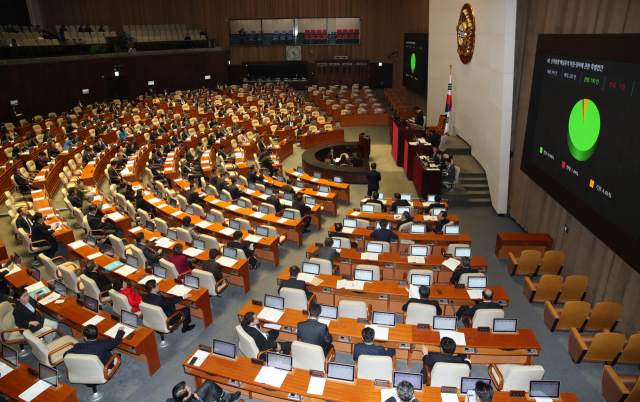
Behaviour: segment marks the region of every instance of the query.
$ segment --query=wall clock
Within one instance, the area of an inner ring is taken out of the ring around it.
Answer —
[[[459,16],[459,20],[456,27],[458,49],[457,49],[460,59],[463,64],[468,64],[471,60],[473,55],[475,44],[475,15],[472,6],[467,2],[462,8]]]
[[[301,46],[287,46],[286,49],[286,60],[289,61],[300,61],[301,59]]]

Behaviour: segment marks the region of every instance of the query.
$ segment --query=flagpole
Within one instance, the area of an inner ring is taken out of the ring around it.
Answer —
[[[444,134],[448,136],[449,132],[450,113],[452,106],[452,66],[450,63],[450,74],[448,88],[448,93],[446,101],[446,121],[444,133]]]

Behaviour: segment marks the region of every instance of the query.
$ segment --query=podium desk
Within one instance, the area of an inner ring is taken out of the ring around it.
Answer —
[[[337,306],[341,300],[363,301],[372,305],[373,310],[392,312],[399,314],[403,314],[402,306],[409,300],[408,285],[401,285],[396,281],[382,280],[365,283],[362,291],[337,289],[337,283],[343,277],[335,275],[316,275],[324,281],[317,286],[307,284],[307,288],[316,295],[318,303]],[[459,288],[446,284],[432,284],[430,299],[438,300],[444,315],[453,315],[461,305],[474,305],[475,301],[471,299],[465,289]],[[507,307],[510,301],[505,288],[497,287],[488,287],[494,291],[494,299]],[[282,281],[289,279],[289,271],[285,268],[276,279],[279,286]]]
[[[411,138],[405,138],[405,143],[404,160],[403,167],[408,180],[412,181],[414,174],[414,162],[416,158],[416,152],[420,155],[427,155],[432,153],[432,147],[430,143],[424,143],[416,142]],[[421,134],[417,137],[419,138],[424,136],[424,134]]]
[[[289,393],[304,396],[304,402],[328,400],[338,402],[368,402],[371,388],[373,381],[358,379],[353,384],[328,380],[325,385],[323,395],[315,395],[307,393],[310,378],[309,371],[295,368],[287,376],[280,388],[275,388],[265,384],[254,382],[262,367],[251,363],[250,359],[243,356],[236,356],[236,361],[211,354],[199,367],[188,365],[195,351],[183,363],[184,373],[194,376],[196,390],[205,380],[209,379],[217,383],[224,389],[232,393],[240,391],[244,397],[253,399],[269,401],[291,401],[288,397]],[[240,382],[229,386],[229,380],[235,380]]]
[[[413,164],[413,180],[417,192],[421,197],[425,198],[430,194],[441,194],[442,190],[442,171],[438,168],[431,168],[425,161],[420,158],[414,157]]]
[[[358,145],[360,149],[361,157],[367,159],[368,159],[370,155],[371,139],[371,138],[363,133],[359,134],[359,140]],[[385,121],[384,125],[388,119],[388,115]]]
[[[31,367],[20,361],[17,369],[10,366],[14,370],[10,373],[5,375],[0,378],[0,392],[8,397],[8,401],[23,401],[19,396],[25,391],[39,381],[39,379],[29,374],[27,369]],[[50,387],[33,399],[32,402],[78,402],[77,395],[75,389],[71,386],[59,381],[59,388],[57,389]],[[58,370],[62,369],[59,366]]]
[[[444,267],[443,262],[448,259],[438,254],[425,257],[425,264],[415,263],[408,263],[408,256],[401,255],[397,253],[383,253],[378,255],[378,260],[365,260],[361,259],[361,252],[354,249],[342,249],[339,256],[333,261],[340,269],[340,275],[353,275],[353,269],[359,264],[380,266],[384,280],[397,281],[405,279],[411,269],[430,269],[434,271],[434,283],[448,283],[451,277],[451,272],[448,268]],[[479,272],[486,272],[487,263],[482,256],[471,258],[471,266],[479,268]],[[319,248],[314,244],[307,249],[306,254],[307,258],[313,258],[313,252]]]
[[[554,241],[548,234],[544,233],[497,233],[495,252],[496,257],[505,259],[509,257],[509,253],[513,253],[516,258],[518,258],[523,250],[529,250],[534,249],[538,250],[543,254],[547,251],[552,249]]]
[[[402,167],[404,166],[404,155],[405,139],[408,138],[413,139],[416,134],[424,133],[424,129],[421,126],[411,125],[405,120],[403,120],[398,117],[393,117],[390,121],[390,133],[392,148],[392,155],[397,166]]]
[[[273,149],[277,158],[281,162],[289,156],[293,154],[293,145],[294,141],[286,140],[286,139],[281,141],[273,147]]]

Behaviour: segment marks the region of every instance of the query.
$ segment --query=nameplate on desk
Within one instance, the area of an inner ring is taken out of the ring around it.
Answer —
[[[331,293],[331,288],[325,287],[323,287],[322,292],[325,293]]]
[[[238,275],[238,271],[236,270],[232,270],[232,275]]]
[[[457,394],[457,388],[455,387],[448,387],[445,386],[441,387],[441,393],[452,393]]]
[[[356,240],[364,240],[364,236],[356,236]]]
[[[475,353],[475,348],[469,347],[463,347],[463,352],[466,353],[470,354]]]
[[[294,332],[291,329],[291,327],[285,326],[283,326],[282,329],[283,332]]]
[[[537,349],[525,349],[525,353],[528,355],[537,355],[538,353]]]
[[[339,341],[347,342],[351,342],[351,338],[347,336],[344,336],[340,335],[339,337]]]
[[[464,284],[457,284],[456,283],[455,288],[463,288],[464,290],[465,286]]]
[[[324,373],[322,371],[310,370],[309,372],[310,376],[324,378]]]
[[[252,300],[252,304],[254,305],[261,306],[263,305],[263,302],[259,300]]]
[[[426,330],[430,329],[430,324],[419,324],[421,323],[417,324],[417,328],[420,329],[428,329]]]
[[[510,391],[509,392],[509,397],[525,397],[526,395],[526,391],[522,390],[512,390]]]
[[[359,248],[356,249],[357,252],[362,252],[360,253],[364,252],[364,249],[360,248]]]
[[[175,278],[174,281],[177,284],[183,284],[183,280],[181,279]]]
[[[388,295],[379,294],[379,300],[386,300],[388,299]]]
[[[497,303],[502,306],[506,306],[507,305],[507,301],[505,300],[497,300]]]
[[[432,246],[434,246],[435,245],[435,241],[427,241],[427,245]]]
[[[262,360],[251,358],[251,363],[254,364],[262,366],[264,366],[264,362]]]
[[[401,229],[401,233],[409,233],[409,230],[405,229]]]
[[[302,310],[302,314],[306,316],[310,315],[308,314],[310,313],[306,310]]]
[[[34,369],[30,367],[27,367],[28,374],[29,374],[37,378],[39,378],[39,371]]]
[[[447,299],[439,299],[439,304],[449,304],[449,300]]]
[[[81,306],[83,306],[83,301],[78,299],[76,299],[76,303]]]
[[[356,212],[360,212],[362,210],[359,208],[354,208],[355,213]]]
[[[343,279],[347,280],[351,280],[352,278],[352,276],[348,275],[341,275]]]
[[[236,380],[229,380],[228,383],[228,385],[236,387],[242,387],[243,385],[243,383]]]
[[[114,314],[110,314],[112,320],[117,321],[115,322],[120,322],[120,317]]]
[[[398,280],[398,285],[401,286],[406,286],[408,285],[408,281],[404,280],[400,280],[399,282]]]
[[[296,401],[300,401],[302,397],[301,395],[290,393],[288,393],[287,399]]]
[[[345,258],[341,259],[341,263],[348,263],[346,264],[350,263],[350,260],[348,259],[343,259]]]
[[[452,258],[452,254],[448,254],[446,253],[442,255],[444,256],[442,257],[447,258]]]
[[[212,348],[209,346],[204,345],[200,344],[199,346],[199,350],[206,351],[204,352],[210,353],[212,352]]]
[[[477,331],[480,332],[490,332],[491,328],[489,327],[477,327]]]
[[[400,256],[408,256],[408,252],[400,252]]]
[[[315,246],[319,247],[323,247],[323,244],[321,243],[315,243]]]
[[[145,268],[145,273],[151,275],[153,274],[153,269],[151,268]]]
[[[399,343],[399,348],[402,349],[410,349],[410,345],[412,344],[409,343]]]
[[[367,225],[366,230],[374,230],[374,227],[372,226],[368,226]]]
[[[385,268],[393,268],[394,266],[394,264],[392,263],[385,263]]]
[[[376,387],[380,387],[389,388],[390,386],[390,382],[387,380],[381,380],[377,379],[373,382]]]
[[[369,320],[365,318],[358,318],[357,321],[357,323],[362,324],[369,324]]]
[[[439,266],[432,266],[432,270],[435,271],[440,271],[441,269],[441,267]]]

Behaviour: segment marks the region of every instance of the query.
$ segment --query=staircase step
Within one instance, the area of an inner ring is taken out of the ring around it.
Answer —
[[[471,155],[471,148],[469,147],[451,147],[447,146],[445,151],[442,151],[445,153],[449,155]]]
[[[475,206],[491,206],[491,199],[489,198],[468,198],[468,203]]]
[[[477,172],[473,173],[461,171],[460,176],[461,179],[472,178],[485,178],[486,180],[486,173],[484,172]]]
[[[469,200],[475,198],[485,198],[490,197],[490,192],[488,191],[467,191],[467,193]]]
[[[485,183],[478,183],[470,184],[462,183],[462,186],[468,191],[489,191],[488,183],[485,180]]]

